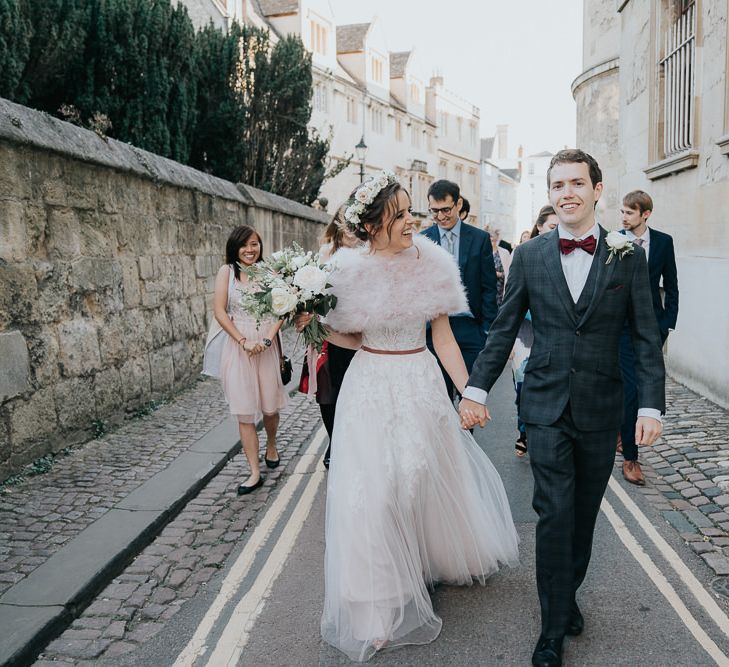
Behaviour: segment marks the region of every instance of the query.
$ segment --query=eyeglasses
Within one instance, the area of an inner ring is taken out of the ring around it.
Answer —
[[[439,208],[429,208],[428,211],[434,218],[441,214],[448,216],[455,207],[455,205],[451,205],[451,206]]]

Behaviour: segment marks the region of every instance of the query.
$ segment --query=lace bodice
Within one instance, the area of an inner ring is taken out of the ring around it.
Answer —
[[[365,346],[381,350],[412,350],[425,345],[425,322],[420,319],[403,322],[389,326],[378,326],[365,329],[362,333],[362,342]]]

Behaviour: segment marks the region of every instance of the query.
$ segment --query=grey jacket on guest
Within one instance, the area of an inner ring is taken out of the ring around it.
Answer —
[[[607,232],[600,226],[600,237],[586,285],[577,304],[573,302],[561,265],[558,229],[538,237],[515,248],[502,306],[490,329],[486,345],[475,362],[468,386],[489,391],[503,370],[526,312],[530,310],[534,334],[534,341],[521,392],[520,417],[526,424],[550,425],[558,420],[569,402],[575,426],[582,431],[619,429],[623,411],[623,389],[618,357],[620,335],[625,321],[629,321],[636,353],[636,368],[639,384],[639,407],[665,411],[665,377],[660,335],[653,309],[646,259],[642,248],[635,246],[633,254],[620,258],[616,257],[608,264]]]

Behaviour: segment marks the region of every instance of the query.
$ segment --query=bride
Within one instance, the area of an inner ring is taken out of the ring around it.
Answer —
[[[344,215],[348,226],[366,245],[338,251],[330,281],[339,301],[326,320],[334,344],[360,348],[349,367],[338,398],[326,506],[325,596],[321,637],[356,661],[365,661],[382,648],[431,642],[438,636],[443,622],[434,612],[428,590],[438,583],[470,585],[474,579],[482,583],[502,565],[518,563],[518,540],[503,485],[496,470],[470,434],[462,429],[436,360],[425,347],[425,322],[431,322],[435,351],[460,392],[467,382],[467,371],[449,325],[447,314],[468,309],[457,266],[451,255],[422,236],[417,236],[408,194],[391,173],[384,172],[357,188]]]

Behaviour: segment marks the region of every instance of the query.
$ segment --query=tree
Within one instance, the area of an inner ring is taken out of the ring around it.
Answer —
[[[289,36],[278,42],[269,53],[255,52],[253,86],[246,98],[248,110],[245,137],[247,148],[240,178],[244,182],[309,205],[315,199],[326,176],[326,162],[330,142],[308,128],[311,112],[312,80],[311,57],[298,37]]]
[[[16,95],[30,51],[30,27],[27,17],[22,10],[19,0],[0,0],[0,96],[16,100]]]
[[[197,83],[197,115],[190,156],[191,166],[235,182],[239,181],[246,148],[243,138],[248,115],[243,87],[250,74],[242,55],[252,44],[260,31],[233,23],[228,34],[224,34],[211,23],[196,34],[195,52]]]
[[[14,97],[20,103],[55,114],[62,103],[68,102],[69,86],[82,63],[91,3],[81,0],[20,0],[27,23],[30,42],[29,56],[25,63],[19,87]]]

